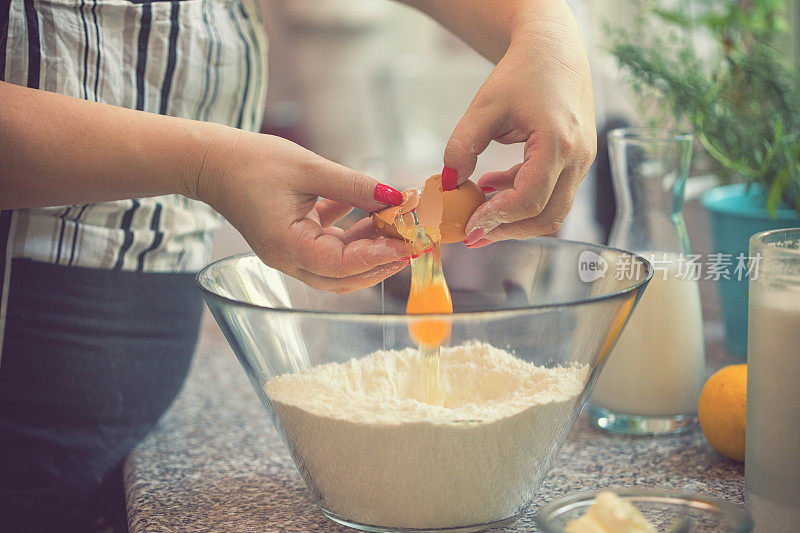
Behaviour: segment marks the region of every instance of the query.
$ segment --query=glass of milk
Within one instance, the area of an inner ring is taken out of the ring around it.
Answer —
[[[800,408],[800,228],[759,232],[750,238],[749,301],[746,450],[745,467],[747,503],[755,522],[755,532],[796,531],[800,522]]]
[[[653,264],[654,275],[597,380],[591,397],[590,416],[597,426],[613,432],[642,435],[668,434],[683,431],[696,425],[697,402],[703,382],[705,359],[702,314],[697,280],[700,274],[698,258],[692,255],[682,211],[685,185],[691,161],[693,139],[691,135],[651,129],[623,128],[609,132],[609,151],[617,211],[609,242],[613,246],[638,252]],[[610,268],[607,275],[630,276],[628,265],[618,264]]]

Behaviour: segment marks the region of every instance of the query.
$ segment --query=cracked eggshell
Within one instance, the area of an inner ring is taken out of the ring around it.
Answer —
[[[426,191],[435,198],[441,197],[441,220],[439,224],[440,243],[452,243],[463,241],[465,237],[465,228],[466,224],[476,209],[486,201],[485,195],[477,184],[468,180],[461,184],[455,189],[451,191],[443,191],[441,185],[441,175],[434,175],[426,181],[426,186],[423,192],[423,197]],[[422,207],[423,200],[421,197],[418,212]],[[420,214],[420,221],[424,218]]]
[[[386,237],[398,238],[403,239],[397,228],[397,224],[398,219],[402,218],[406,226],[414,226],[414,219],[411,213],[417,206],[419,202],[420,195],[418,189],[408,189],[402,193],[403,197],[401,205],[389,207],[371,214],[373,225],[377,232]]]
[[[387,237],[402,238],[396,227],[398,218],[403,217],[404,225],[413,225],[413,217],[410,212],[416,208],[420,223],[434,240],[438,239],[442,243],[452,243],[462,241],[465,237],[465,226],[474,211],[486,201],[485,195],[475,183],[468,180],[451,191],[442,191],[441,175],[437,174],[428,179],[421,194],[418,194],[416,188],[403,192],[404,200],[400,206],[393,206],[372,214],[373,225],[380,234]]]

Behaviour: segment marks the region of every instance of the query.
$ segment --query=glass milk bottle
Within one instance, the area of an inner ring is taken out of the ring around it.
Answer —
[[[768,533],[798,531],[800,523],[800,228],[764,232],[753,235],[750,240],[747,403],[745,469],[747,504],[755,523],[755,531]]]
[[[648,129],[623,128],[609,132],[609,151],[617,211],[609,242],[612,246],[637,252],[653,263],[654,274],[596,382],[591,398],[590,417],[597,426],[610,431],[628,434],[652,435],[674,433],[693,427],[697,422],[697,404],[704,377],[705,359],[702,315],[698,284],[700,273],[697,258],[691,255],[682,211],[684,191],[692,154],[693,136]],[[631,275],[621,263],[609,269],[609,274],[619,276]]]

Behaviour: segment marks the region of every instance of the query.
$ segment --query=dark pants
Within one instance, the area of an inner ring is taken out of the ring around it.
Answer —
[[[0,531],[88,531],[95,528],[104,515],[118,513],[124,504],[120,471],[125,455],[146,435],[173,400],[185,379],[197,337],[203,303],[190,274],[134,273],[59,266],[15,259],[12,264],[5,338],[0,361]]]

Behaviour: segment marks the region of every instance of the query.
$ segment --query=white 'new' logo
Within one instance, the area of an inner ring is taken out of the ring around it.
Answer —
[[[579,255],[578,264],[578,273],[581,281],[588,283],[596,280],[604,276],[608,268],[608,264],[605,259],[593,251],[585,250]]]

